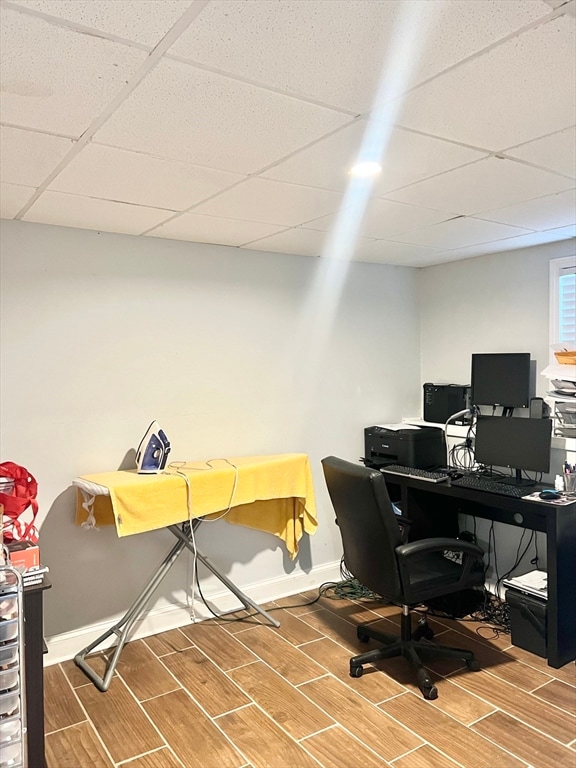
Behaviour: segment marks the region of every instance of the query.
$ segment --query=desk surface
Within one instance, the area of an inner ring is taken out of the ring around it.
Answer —
[[[576,514],[576,499],[570,504],[559,505],[542,500],[538,501],[491,493],[485,491],[452,484],[449,480],[437,484],[410,477],[404,482],[404,477],[385,475],[387,485],[401,485],[449,499],[454,499],[466,505],[469,510],[476,510],[462,513],[542,532],[547,532],[550,518],[558,516],[562,518],[573,519]],[[527,494],[531,489],[527,488]]]

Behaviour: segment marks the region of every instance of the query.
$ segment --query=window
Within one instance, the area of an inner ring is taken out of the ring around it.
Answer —
[[[550,260],[550,343],[555,344],[566,342],[576,342],[576,255],[566,258]]]

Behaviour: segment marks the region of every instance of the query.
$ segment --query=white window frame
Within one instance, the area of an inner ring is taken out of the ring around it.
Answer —
[[[555,344],[559,343],[559,280],[562,274],[568,272],[576,273],[576,251],[574,255],[562,258],[554,259],[550,260],[550,276],[549,327],[549,338],[550,344]],[[550,351],[550,363],[556,362],[552,351]]]

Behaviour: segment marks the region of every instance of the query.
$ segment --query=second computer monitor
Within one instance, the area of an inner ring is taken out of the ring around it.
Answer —
[[[484,416],[480,415],[477,420],[475,443],[475,458],[477,462],[488,466],[509,467],[513,469],[545,473],[549,471],[550,465],[551,434],[552,424],[550,419],[540,419],[513,417]]]
[[[503,406],[507,408],[522,407],[528,407],[530,399],[530,353],[488,353],[488,354],[472,354],[471,383],[471,401],[474,405]]]

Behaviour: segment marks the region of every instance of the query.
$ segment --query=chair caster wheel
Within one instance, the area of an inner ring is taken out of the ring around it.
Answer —
[[[361,627],[357,627],[357,637],[359,641],[363,643],[367,643],[368,642],[370,638]]]
[[[467,660],[466,662],[466,668],[472,671],[479,671],[480,669],[480,664],[478,660],[476,659],[471,659],[473,660]]]
[[[431,688],[427,688],[422,690],[423,695],[424,699],[429,700],[434,700],[438,698],[438,691],[436,687],[432,686]]]
[[[362,666],[352,667],[351,665],[350,670],[350,676],[355,678],[359,678],[362,676],[363,672],[363,668]]]

